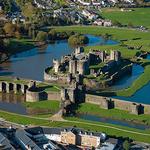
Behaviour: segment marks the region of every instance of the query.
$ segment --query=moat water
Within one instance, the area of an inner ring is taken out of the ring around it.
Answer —
[[[135,102],[147,104],[150,104],[150,82],[144,86],[136,92],[134,93],[135,94],[129,97],[118,96],[114,96],[114,98],[125,100]],[[146,59],[149,59],[150,61],[150,55],[149,53]],[[142,73],[142,69],[137,69],[140,70],[141,70],[141,74]]]
[[[54,58],[59,59],[64,55],[71,54],[74,49],[75,48],[70,47],[67,41],[68,40],[60,40],[62,41],[57,41],[53,44],[49,44],[40,48],[34,48],[30,50],[22,52],[19,53],[14,55],[6,62],[2,64],[0,64],[0,76],[13,76],[18,77],[27,78],[35,80],[39,80],[42,81],[44,76],[44,69],[52,65],[52,61]],[[0,109],[22,114],[26,114],[26,110],[24,106],[21,104],[22,100],[14,97],[9,95],[5,96],[0,94]],[[110,45],[117,44],[118,42],[111,40],[105,40],[101,37],[94,36],[90,35],[86,35],[89,37],[89,42],[90,43],[85,46],[102,45]]]
[[[17,54],[12,56],[8,61],[0,65],[0,76],[12,76],[25,78],[29,78],[35,80],[43,80],[43,73],[45,68],[51,65],[52,65],[52,61],[54,58],[59,59],[60,59],[62,55],[64,55],[72,53],[73,49],[68,45],[67,40],[62,40],[64,41],[58,41],[54,44],[50,44],[41,48],[36,48],[23,52]],[[21,97],[14,98],[10,95],[6,97],[5,95],[0,95],[0,109],[16,113],[22,114],[26,114],[26,108],[20,103],[23,102],[23,101]],[[113,88],[115,89],[119,89],[126,88],[132,84],[134,80],[138,78],[142,73],[144,69],[140,66],[135,64],[133,66],[132,74],[131,76],[127,76],[123,78],[114,84]],[[140,90],[136,92],[133,96],[129,98],[121,97],[116,97],[119,98],[124,99],[126,100],[150,104],[150,97],[149,95],[150,83],[149,83]],[[95,120],[92,121],[98,121],[115,124],[116,125],[123,125],[128,127],[132,127],[138,129],[144,129],[147,127],[142,127],[136,124],[134,124],[124,123],[119,121],[109,120],[105,118],[102,118],[98,117],[97,119],[92,116],[84,116],[81,118],[91,120],[91,118]],[[111,40],[104,40],[103,38],[90,35],[88,35],[90,41],[88,45],[86,46],[101,45],[110,45],[117,44],[118,42]],[[150,55],[149,58],[150,60]]]
[[[1,64],[0,69],[0,75],[7,76],[14,76],[32,79],[39,80],[43,80],[43,77],[44,69],[49,66],[52,65],[52,61],[55,57],[55,59],[59,59],[64,55],[71,54],[73,50],[74,49],[70,47],[66,39],[61,41],[56,41],[56,43],[52,44],[50,44],[41,48],[35,48],[28,51],[22,52],[12,56],[6,63]],[[89,40],[89,44],[87,44],[87,46],[100,45],[108,45],[117,44],[118,42],[111,40],[104,40],[103,38],[95,36],[89,35],[88,34]]]
[[[86,114],[80,114],[76,116],[79,117],[81,119],[87,120],[89,121],[93,121],[106,123],[116,125],[125,126],[130,128],[134,128],[142,130],[145,130],[150,128],[149,126],[144,125],[127,121],[120,120],[116,120],[109,118],[98,117],[98,116]]]

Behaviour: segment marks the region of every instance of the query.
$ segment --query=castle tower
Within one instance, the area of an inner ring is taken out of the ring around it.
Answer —
[[[131,108],[131,113],[134,114],[139,115],[140,114],[144,114],[144,106],[143,106],[140,104],[133,103],[133,105],[132,103],[130,110]]]
[[[99,56],[102,62],[106,61],[105,60],[105,55],[106,57],[105,51],[101,51]]]
[[[58,60],[54,59],[53,58],[53,62],[54,72],[57,73],[59,72],[59,68],[60,64]]]
[[[69,73],[76,74],[77,72],[77,61],[75,60],[70,60],[69,63]]]
[[[119,61],[121,57],[121,53],[118,51],[111,51],[110,56],[110,60]]]
[[[87,73],[89,69],[89,64],[87,60],[80,60],[79,62],[78,60],[77,70],[79,74],[83,75]]]
[[[61,91],[61,100],[65,101],[67,98],[67,90],[64,88],[62,88]]]
[[[73,88],[68,88],[68,90],[69,100],[74,103],[75,103],[75,89]]]
[[[75,56],[84,52],[84,48],[82,47],[77,47],[75,50]]]
[[[67,82],[70,83],[71,83],[72,79],[72,73],[69,73],[67,77]]]

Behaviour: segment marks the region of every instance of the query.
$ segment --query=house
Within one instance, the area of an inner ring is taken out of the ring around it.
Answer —
[[[81,136],[81,144],[82,146],[93,147],[98,147],[100,145],[101,139],[101,133],[86,132],[85,130],[85,132],[81,131],[80,131],[79,135]]]
[[[9,140],[1,133],[0,134],[0,149],[6,149],[11,150],[15,150],[15,148],[11,145]]]
[[[119,140],[118,142],[118,139],[113,138],[109,138],[103,143],[102,143],[101,147],[100,147],[95,150],[115,150],[117,148]],[[119,150],[119,148],[117,149]],[[121,150],[121,149],[120,148],[120,150]]]
[[[61,142],[67,144],[77,145],[77,143],[76,130],[72,128],[70,129],[64,129],[64,131],[61,131]]]
[[[28,132],[28,133],[33,135],[33,138],[41,136],[43,136],[50,140],[57,141],[55,142],[59,142],[70,145],[69,144],[81,146],[90,147],[98,147],[100,145],[102,136],[104,134],[96,132],[84,131],[83,129],[75,128],[69,127],[71,128],[45,128],[37,127],[35,128],[30,128],[25,130]]]
[[[104,20],[103,25],[104,27],[108,27],[112,26],[112,24],[111,20]]]
[[[90,20],[94,20],[98,18],[98,15],[95,13],[91,11],[87,10],[83,10],[82,13],[82,15],[89,19]]]
[[[30,134],[28,133],[24,130],[17,130],[15,134],[15,137],[17,142],[20,146],[22,149],[23,150],[42,150],[28,135]],[[31,137],[33,136],[31,135],[30,135]]]
[[[33,138],[45,138],[43,139],[47,138],[46,139],[58,142],[61,142],[61,137],[60,132],[61,134],[61,128],[46,128],[36,127],[34,128],[30,128],[26,130],[27,132],[33,136]]]

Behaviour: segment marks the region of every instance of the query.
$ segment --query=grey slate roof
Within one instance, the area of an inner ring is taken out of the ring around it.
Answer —
[[[63,128],[47,128],[37,127],[33,127],[35,128],[30,128],[26,129],[27,132],[33,135],[42,134],[61,134],[61,131],[68,131],[68,132],[70,131],[74,133],[75,134],[81,134],[79,133],[84,134],[90,135],[93,134],[91,135],[96,136],[100,137],[101,135],[101,133],[100,132],[96,132],[86,131],[82,129],[78,128],[71,127]]]
[[[31,150],[42,150],[38,147],[40,146],[38,146],[27,136],[27,132],[24,130],[17,130],[15,134],[16,138],[25,145],[28,146],[29,146],[33,149]]]
[[[6,150],[15,150],[15,148],[10,144],[9,140],[5,137],[4,137],[2,133],[0,133],[0,146],[4,148],[1,149]]]

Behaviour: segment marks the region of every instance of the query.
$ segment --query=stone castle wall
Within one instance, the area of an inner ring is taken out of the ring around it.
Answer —
[[[96,104],[100,106],[101,108],[108,109],[109,105],[113,105],[113,107],[119,109],[128,111],[132,113],[136,114],[137,108],[138,105],[139,107],[140,103],[135,103],[128,101],[121,100],[113,98],[112,97],[110,102],[110,98],[106,97],[93,95],[87,94],[86,93],[85,102],[87,102],[92,104]],[[150,114],[150,105],[142,104],[141,104],[144,109],[144,112],[142,113],[146,114]]]
[[[40,97],[42,96],[39,96],[43,93],[41,92],[35,92],[27,90],[26,95],[26,102],[36,102],[41,100]]]
[[[60,74],[58,75],[53,74],[49,74],[45,72],[44,73],[44,79],[45,81],[56,82],[66,84],[67,82],[67,78],[68,80],[67,76],[63,75],[65,74],[61,75]]]
[[[61,93],[60,92],[56,92],[50,91],[46,94],[48,94],[47,99],[50,100],[56,100],[60,101],[61,99]]]

